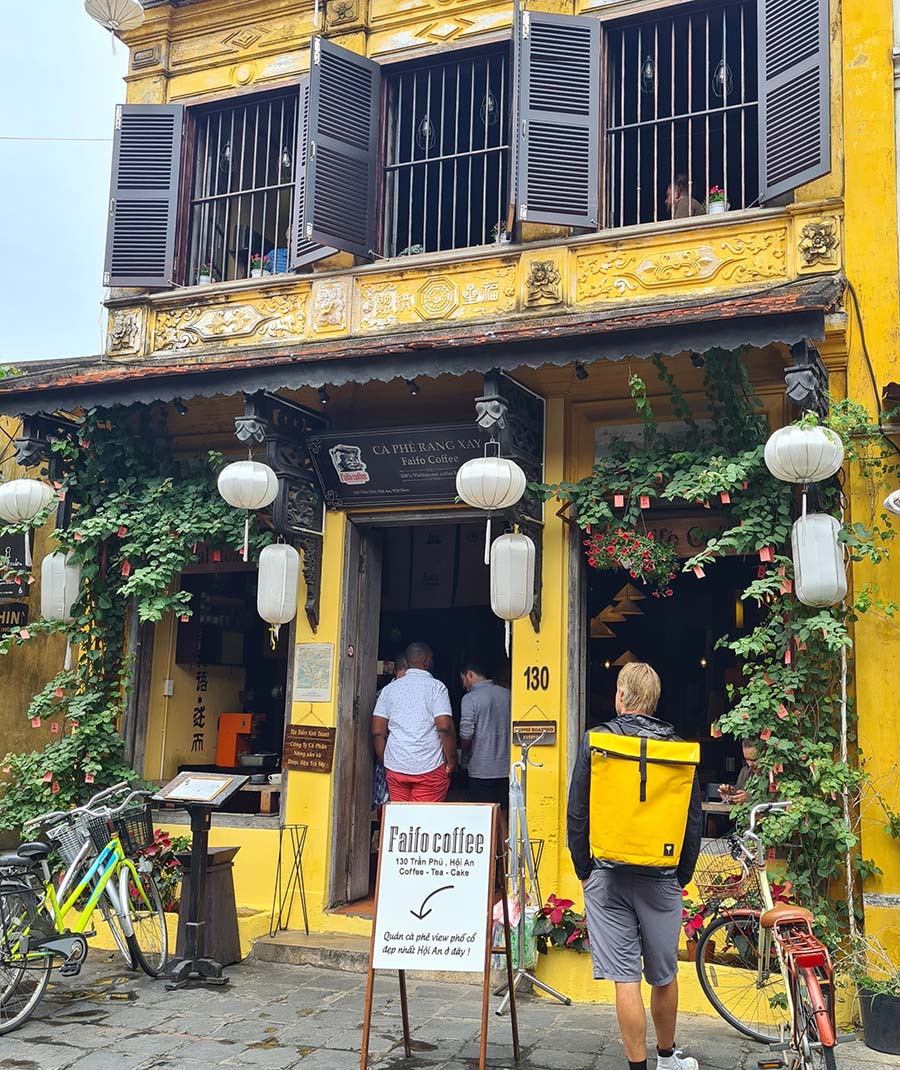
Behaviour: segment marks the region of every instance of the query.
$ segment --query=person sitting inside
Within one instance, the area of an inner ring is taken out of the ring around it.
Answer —
[[[273,274],[284,273],[288,271],[289,255],[290,227],[287,227],[284,233],[285,244],[271,249],[267,253],[269,265],[269,269]]]
[[[704,214],[703,206],[689,195],[689,184],[687,176],[679,173],[675,178],[673,183],[666,190],[665,205],[672,219],[681,219]]]
[[[758,757],[758,748],[752,740],[742,740],[742,749],[744,764],[739,773],[735,785],[719,784],[719,794],[723,801],[736,806],[745,804],[749,798],[747,789],[749,780],[759,774]]]

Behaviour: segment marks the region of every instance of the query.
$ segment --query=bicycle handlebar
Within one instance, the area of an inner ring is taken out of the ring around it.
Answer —
[[[70,820],[81,814],[89,814],[95,816],[110,816],[120,811],[129,805],[135,797],[151,797],[154,792],[141,790],[132,790],[122,802],[116,807],[104,807],[100,810],[95,809],[98,802],[129,788],[128,782],[121,782],[92,797],[87,804],[81,807],[73,808],[67,811],[52,811],[23,823],[23,830],[29,829],[55,821]]]
[[[777,810],[786,811],[791,808],[791,800],[786,801],[772,802],[759,804],[753,807],[750,813],[749,822],[749,832],[754,833],[759,818],[764,816],[769,813]]]

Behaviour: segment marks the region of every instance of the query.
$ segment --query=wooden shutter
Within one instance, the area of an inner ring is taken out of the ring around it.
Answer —
[[[291,242],[289,268],[294,269],[306,265],[330,255],[337,250],[307,239],[305,235],[305,211],[308,157],[308,144],[310,89],[309,78],[305,77],[299,87],[297,141],[295,154],[295,186],[292,210]]]
[[[378,64],[316,36],[312,46],[309,117],[309,148],[307,161],[304,217],[305,239],[362,256],[369,256],[375,244],[375,189],[380,142],[379,133],[381,74]]]
[[[760,201],[769,200],[829,172],[831,168],[830,119],[830,45],[828,0],[758,0],[759,48]]]
[[[114,138],[109,220],[103,285],[161,287],[172,285],[179,182],[181,166],[183,105],[121,105],[117,108]]]
[[[514,67],[518,75],[517,129],[515,133],[516,182],[519,220],[596,228],[598,224],[600,107],[600,21],[594,18],[523,11],[519,14]]]

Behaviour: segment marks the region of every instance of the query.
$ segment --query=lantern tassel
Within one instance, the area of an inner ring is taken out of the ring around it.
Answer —
[[[510,655],[511,637],[511,624],[510,620],[505,620],[505,648],[507,659]]]
[[[805,486],[802,495],[802,516],[805,521],[807,514],[807,490]]]
[[[27,528],[25,535],[24,564],[30,571],[33,562],[32,558],[31,543],[31,530]]]
[[[64,670],[67,671],[71,669],[72,665],[72,659],[71,638],[67,636],[66,652],[64,662]]]
[[[246,563],[249,559],[249,511],[245,515],[244,535],[243,546],[243,561]]]
[[[491,534],[491,516],[489,512],[486,522],[485,550],[484,555],[484,564],[489,566],[490,562]]]

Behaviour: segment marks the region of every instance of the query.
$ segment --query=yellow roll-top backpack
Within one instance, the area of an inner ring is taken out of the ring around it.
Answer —
[[[621,735],[605,731],[589,732],[591,757],[590,842],[593,857],[616,863],[645,867],[668,868],[678,865],[685,834],[695,772],[700,760],[700,743]]]

